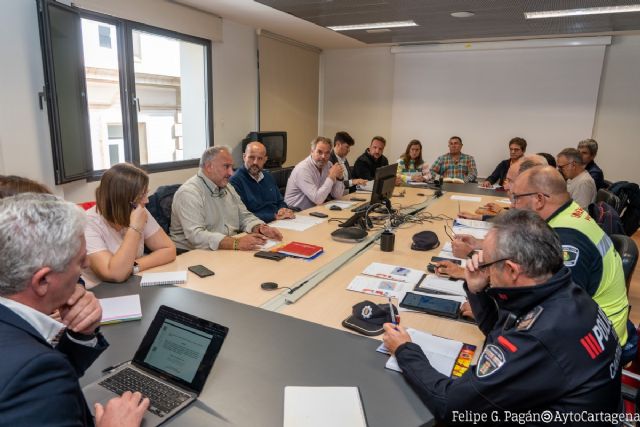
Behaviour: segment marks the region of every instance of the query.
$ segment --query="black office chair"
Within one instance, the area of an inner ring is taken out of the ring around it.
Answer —
[[[627,289],[627,293],[631,282],[631,278],[638,260],[638,248],[634,241],[626,235],[615,234],[611,236],[614,247],[622,259],[623,270]]]
[[[619,197],[613,193],[605,189],[600,189],[597,193],[595,202],[597,203],[601,201],[606,203],[615,209],[620,215],[623,207],[622,203]]]

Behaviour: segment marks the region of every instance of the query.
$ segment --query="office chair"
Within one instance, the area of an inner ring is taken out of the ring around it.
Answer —
[[[623,270],[627,289],[627,293],[631,282],[631,278],[638,260],[638,248],[634,241],[626,235],[614,234],[611,237],[614,247],[619,254],[622,260]]]
[[[597,203],[601,201],[606,203],[615,209],[620,215],[623,207],[622,203],[619,197],[613,193],[608,190],[604,189],[600,189],[597,193],[595,202]]]

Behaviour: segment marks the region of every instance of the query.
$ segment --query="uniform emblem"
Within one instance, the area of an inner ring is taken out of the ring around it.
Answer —
[[[491,375],[500,369],[505,364],[506,360],[503,351],[498,347],[492,344],[488,344],[481,355],[476,369],[476,374],[480,379]]]
[[[543,307],[537,306],[530,311],[519,320],[517,324],[516,330],[521,331],[528,331],[533,325],[543,311]]]
[[[363,307],[361,311],[361,315],[363,319],[367,319],[371,318],[373,312],[373,308],[369,305],[367,305]]]
[[[563,261],[565,266],[570,267],[574,267],[577,263],[580,253],[579,249],[573,246],[569,245],[562,245],[563,253]]]

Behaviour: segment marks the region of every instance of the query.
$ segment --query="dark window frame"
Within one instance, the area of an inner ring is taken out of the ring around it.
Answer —
[[[212,44],[210,40],[104,14],[61,4],[54,0],[36,0],[37,4],[42,55],[45,78],[45,87],[43,91],[46,96],[56,185],[83,179],[90,181],[99,180],[105,170],[94,170],[91,157],[91,145],[89,115],[86,92],[86,80],[82,39],[80,24],[82,18],[103,22],[115,26],[118,51],[119,73],[125,160],[141,168],[149,173],[170,171],[198,167],[199,159],[192,159],[140,165],[137,113],[135,101],[135,65],[132,36],[134,30],[194,43],[202,45],[204,49],[206,104],[206,147],[214,146],[213,110],[212,55]],[[68,174],[63,152],[55,83],[54,62],[50,36],[49,7],[54,7],[75,15],[80,33],[77,43],[81,73],[84,78],[82,83],[84,92],[84,110],[81,118],[86,136],[86,140],[82,148],[78,147],[88,158],[88,166],[83,173]]]

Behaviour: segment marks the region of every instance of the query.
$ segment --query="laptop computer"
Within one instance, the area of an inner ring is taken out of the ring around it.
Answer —
[[[162,304],[145,335],[132,360],[118,367],[97,381],[83,388],[84,395],[93,412],[95,402],[105,405],[107,401],[127,391],[138,391],[150,399],[151,403],[143,418],[142,425],[146,427],[156,426],[164,422],[197,399],[202,390],[228,332],[228,328],[166,306]]]

